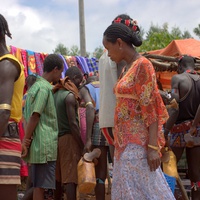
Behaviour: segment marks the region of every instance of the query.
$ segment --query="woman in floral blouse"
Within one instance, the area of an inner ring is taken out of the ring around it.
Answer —
[[[127,63],[114,89],[117,100],[115,111],[115,129],[114,133],[115,147],[115,154],[112,189],[112,200],[136,200],[140,199],[145,200],[147,199],[152,200],[168,200],[175,199],[167,183],[160,167],[160,149],[165,143],[162,130],[162,126],[168,118],[168,115],[157,87],[155,71],[150,61],[135,51],[135,46],[139,46],[142,44],[141,40],[137,34],[123,24],[112,24],[104,31],[103,44],[108,51],[108,56],[117,63],[123,60]]]

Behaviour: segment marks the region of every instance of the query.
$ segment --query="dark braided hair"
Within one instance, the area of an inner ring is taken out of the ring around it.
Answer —
[[[3,15],[0,14],[0,36],[4,38],[6,34],[9,38],[13,39],[12,38],[11,35],[12,35],[9,30],[8,24],[6,20]]]
[[[113,23],[105,30],[104,35],[105,36],[107,41],[113,43],[115,43],[119,37],[121,39],[129,45],[131,46],[133,45],[137,47],[141,46],[142,45],[142,41],[139,35],[135,32],[129,28],[125,25],[121,23]]]

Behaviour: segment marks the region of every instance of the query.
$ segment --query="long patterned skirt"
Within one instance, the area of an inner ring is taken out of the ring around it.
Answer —
[[[175,200],[175,198],[167,182],[160,167],[155,171],[151,172],[147,162],[147,152],[142,146],[134,144],[128,144],[123,153],[121,154],[119,159],[115,158],[114,163],[113,175],[112,190],[111,195],[113,200]]]

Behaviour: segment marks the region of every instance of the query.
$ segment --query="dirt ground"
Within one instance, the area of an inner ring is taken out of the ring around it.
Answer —
[[[183,175],[180,174],[180,175],[182,179],[183,184],[185,188],[189,198],[190,200],[190,182],[185,176],[185,174]],[[80,194],[77,195],[77,200],[94,200],[96,199],[94,193],[94,192],[91,194],[86,195]],[[18,189],[19,189],[19,193],[18,200],[20,200],[22,199],[25,188],[25,181],[22,181],[22,185],[20,185]],[[105,184],[106,188],[106,196],[105,200],[111,200],[111,197],[110,193],[111,193],[110,189],[111,185],[109,188],[107,180]],[[179,189],[176,185],[175,192],[175,196],[176,200],[184,200]],[[46,192],[45,199],[48,200],[53,200],[52,192]],[[64,196],[64,199],[62,200],[67,200]]]
[[[92,194],[88,195],[78,194],[77,196],[77,200],[95,200],[96,199],[95,196],[94,191]],[[105,200],[111,200],[111,194],[110,196],[111,192],[111,185],[108,184],[108,180],[106,179],[105,185],[106,189],[106,193],[105,198],[106,196]]]
[[[22,183],[18,188],[18,200],[21,200],[23,197],[24,191],[25,193],[26,183],[26,179],[22,179]],[[77,200],[93,200],[97,199],[95,197],[94,191],[92,194],[86,194],[88,195],[81,194],[77,194]],[[110,196],[111,191],[110,190],[111,186],[108,186],[108,182],[107,179],[105,184],[106,188],[106,196],[105,200],[111,200],[111,194]],[[45,200],[53,200],[52,191],[46,191],[45,194]],[[64,195],[64,199],[62,200],[67,200]]]
[[[94,195],[84,195],[86,196],[82,196],[77,199],[78,200],[95,200],[96,199]],[[111,195],[110,194],[106,194],[106,196],[105,200],[111,200]]]

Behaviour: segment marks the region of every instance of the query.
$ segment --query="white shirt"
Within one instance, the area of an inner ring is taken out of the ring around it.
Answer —
[[[113,89],[117,81],[117,67],[116,63],[111,60],[108,56],[106,50],[103,55],[100,57],[99,62],[99,70],[100,90],[100,100],[99,119],[99,124],[100,128],[113,127],[114,127],[114,115],[116,102],[116,98],[113,92]]]

